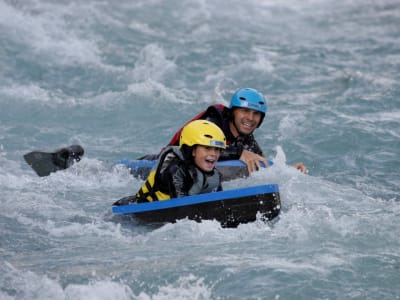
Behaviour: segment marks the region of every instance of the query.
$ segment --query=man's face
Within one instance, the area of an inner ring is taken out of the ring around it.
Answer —
[[[262,116],[261,112],[245,108],[235,108],[233,111],[233,122],[235,126],[236,127],[234,131],[239,131],[236,133],[246,135],[250,134],[256,129],[260,122]],[[235,134],[235,132],[231,133]],[[232,127],[231,130],[232,132]]]

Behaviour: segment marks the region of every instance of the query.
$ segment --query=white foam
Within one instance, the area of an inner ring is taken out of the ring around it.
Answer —
[[[142,291],[137,297],[138,300],[171,300],[169,299],[184,300],[191,299],[195,300],[206,299],[211,299],[212,294],[210,288],[204,282],[204,278],[199,278],[192,274],[187,275],[179,277],[176,282],[164,285],[159,287],[157,292],[151,295]]]
[[[134,81],[145,81],[149,80],[158,81],[166,76],[172,72],[175,72],[176,66],[173,60],[168,58],[167,57],[163,47],[155,43],[146,45],[140,52],[139,56],[135,64],[134,72],[133,70],[132,74]]]
[[[149,24],[141,22],[136,20],[132,20],[129,25],[130,28],[134,30],[136,30],[147,35],[150,35],[158,38],[163,37],[165,37],[165,33],[161,31],[151,28],[151,26]]]
[[[132,299],[134,296],[131,289],[126,284],[115,282],[111,280],[93,280],[86,284],[68,284],[64,289],[59,281],[50,278],[46,275],[41,275],[34,272],[16,269],[12,264],[5,262],[0,262],[0,269],[3,274],[7,274],[8,280],[8,290],[13,291],[14,297],[8,295],[2,290],[0,293],[1,299],[22,299],[37,300],[45,299],[64,300],[68,299],[81,300],[87,300],[116,299],[121,300],[128,299]]]
[[[65,298],[68,299],[103,300],[115,299],[122,300],[129,300],[134,298],[134,295],[130,287],[125,284],[111,281],[102,280],[98,281],[92,282],[86,285],[80,284],[72,284],[68,285],[65,289]]]

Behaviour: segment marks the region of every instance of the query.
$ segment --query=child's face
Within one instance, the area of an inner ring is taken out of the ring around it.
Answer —
[[[197,167],[206,172],[209,172],[213,170],[219,158],[220,154],[220,148],[212,147],[198,145],[193,149],[192,154],[194,158],[194,162]]]

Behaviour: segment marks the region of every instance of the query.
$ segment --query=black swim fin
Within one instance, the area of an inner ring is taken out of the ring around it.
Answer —
[[[53,152],[34,151],[28,153],[23,156],[25,160],[32,168],[36,172],[38,176],[42,177],[47,176],[54,172],[66,169],[73,165],[74,161],[79,162],[84,153],[84,149],[79,145],[71,145],[71,146],[58,149]]]

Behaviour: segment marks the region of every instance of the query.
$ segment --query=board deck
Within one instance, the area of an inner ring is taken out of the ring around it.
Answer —
[[[223,181],[228,181],[237,178],[243,178],[249,176],[248,170],[246,166],[242,161],[238,160],[228,160],[226,161],[218,161],[216,167],[223,175]],[[143,179],[146,179],[149,174],[151,169],[156,165],[157,161],[155,160],[135,160],[123,159],[117,163],[124,165],[130,169],[130,173],[135,177]],[[274,163],[270,160],[269,163],[271,165]]]

